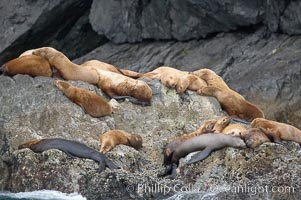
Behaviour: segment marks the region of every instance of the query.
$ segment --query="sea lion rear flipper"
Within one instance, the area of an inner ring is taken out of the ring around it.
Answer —
[[[114,163],[110,160],[107,158],[105,158],[105,164],[108,168],[112,170],[117,169],[121,169],[121,167]]]
[[[186,164],[191,164],[202,160],[209,156],[212,151],[210,148],[205,148],[204,150],[198,153],[197,153],[194,155],[192,157]]]

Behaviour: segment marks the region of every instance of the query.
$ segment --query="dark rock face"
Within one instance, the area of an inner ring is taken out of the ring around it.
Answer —
[[[64,49],[66,54],[73,58],[89,51],[104,42],[104,38],[98,35],[92,30],[87,17],[91,3],[91,1],[75,0],[76,1],[68,0],[64,1],[58,0],[48,2],[37,0],[39,1],[1,1],[0,6],[0,20],[1,24],[0,31],[0,64],[18,56],[23,52],[27,50],[43,46],[52,46],[59,49]],[[93,40],[93,43],[89,42],[90,43],[81,42],[89,39]]]
[[[103,34],[112,41],[116,43],[141,41],[144,39],[176,39],[180,41],[205,37],[212,33],[234,30],[241,26],[248,26],[257,24],[263,19],[264,9],[263,1],[248,1],[244,0],[228,1],[222,1],[218,0],[210,1],[186,1],[178,0],[174,1],[164,0],[130,0],[126,1],[113,1],[111,4],[104,1],[94,1],[91,8],[90,19],[93,29],[102,35]]]
[[[288,123],[300,128],[301,114],[300,116],[301,104],[301,63],[299,59],[301,56],[301,38],[297,36],[291,37],[284,35],[274,35],[266,37],[266,30],[260,30],[253,33],[235,33],[221,34],[211,39],[185,42],[147,42],[136,44],[127,44],[117,45],[108,43],[100,47],[83,57],[75,60],[75,62],[80,63],[92,59],[98,59],[106,62],[111,63],[120,68],[126,68],[141,72],[145,72],[150,71],[159,66],[164,65],[168,65],[182,70],[191,71],[201,68],[211,68],[223,77],[230,87],[240,93],[250,101],[262,108],[267,118]]]

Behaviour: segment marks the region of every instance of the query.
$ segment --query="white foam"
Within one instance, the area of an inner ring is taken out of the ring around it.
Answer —
[[[9,197],[19,199],[26,198],[44,200],[87,200],[86,198],[81,195],[77,193],[70,193],[70,194],[59,192],[61,191],[47,190],[38,190],[40,191],[24,192],[15,193],[7,192],[0,192],[0,197]]]

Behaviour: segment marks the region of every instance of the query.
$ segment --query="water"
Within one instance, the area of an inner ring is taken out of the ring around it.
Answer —
[[[40,191],[26,192],[13,193],[7,192],[0,192],[0,200],[87,200],[86,198],[77,193],[72,193],[68,194],[57,191],[49,190],[38,190]]]

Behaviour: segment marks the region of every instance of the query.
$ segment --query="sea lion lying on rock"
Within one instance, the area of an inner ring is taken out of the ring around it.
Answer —
[[[104,116],[109,115],[112,113],[112,106],[101,97],[99,96],[94,92],[81,88],[73,86],[69,83],[65,81],[57,80],[56,79],[55,84],[64,94],[66,96],[73,102],[81,106],[85,111],[86,112],[93,117],[100,117]]]
[[[121,144],[129,146],[134,148],[137,150],[139,150],[142,146],[142,138],[140,135],[136,134],[131,134],[121,130],[111,130],[101,135],[99,139],[101,144],[100,152],[105,153],[116,146],[116,145]]]
[[[182,142],[178,145],[174,151],[168,158],[171,164],[171,165],[167,166],[166,171],[158,176],[164,176],[170,174],[169,178],[174,179],[176,175],[176,170],[178,166],[180,158],[184,157],[190,153],[198,151],[202,151],[192,156],[192,158],[186,164],[191,164],[202,160],[209,156],[211,152],[226,147],[244,148],[247,146],[242,139],[238,137],[234,137],[218,133],[208,133],[188,139]]]
[[[2,73],[5,75],[13,76],[17,74],[27,74],[34,77],[37,76],[43,76],[50,77],[52,76],[52,72],[51,67],[47,60],[41,57],[33,55],[27,55],[25,56],[13,59],[7,62],[0,67],[0,73]]]
[[[45,139],[33,140],[20,145],[19,149],[29,148],[30,149],[36,153],[42,153],[40,152],[46,151],[50,149],[57,149],[62,151],[72,158],[76,157],[90,159],[95,161],[99,163],[99,172],[101,172],[107,167],[112,170],[117,169],[121,168],[119,167],[105,156],[105,155],[89,147],[82,143],[76,141],[64,139],[56,138],[54,139]]]
[[[169,158],[174,151],[179,145],[182,142],[190,138],[195,137],[202,134],[207,133],[211,133],[213,132],[213,128],[215,124],[218,121],[214,120],[208,120],[204,122],[200,128],[195,131],[188,134],[186,134],[176,138],[167,144],[164,151],[164,159],[163,164],[165,165],[169,165],[170,163],[170,159]]]
[[[301,130],[291,125],[261,118],[255,118],[251,123],[251,127],[254,128],[261,128],[261,129],[267,136],[267,137],[271,138],[273,142],[281,144],[281,140],[295,141],[296,142],[300,144],[301,144]]]
[[[50,64],[52,66],[57,69],[59,73],[64,79],[69,80],[78,80],[86,82],[92,84],[97,84],[99,78],[97,73],[86,68],[80,66],[72,62],[62,53],[53,48],[49,47],[45,47],[37,49],[36,49],[32,51],[32,54],[38,56],[45,58]]]

